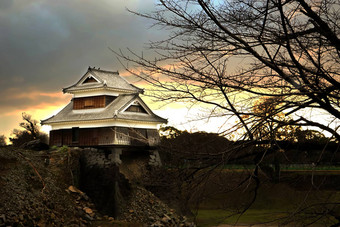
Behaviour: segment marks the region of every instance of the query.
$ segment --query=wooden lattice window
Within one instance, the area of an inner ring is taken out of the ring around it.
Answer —
[[[92,99],[85,99],[84,102],[84,107],[86,108],[90,107],[94,107],[94,99],[90,98]]]
[[[97,108],[101,108],[105,107],[106,101],[106,100],[105,96],[95,96],[91,97],[87,97],[75,98],[73,100],[73,109],[84,109]]]

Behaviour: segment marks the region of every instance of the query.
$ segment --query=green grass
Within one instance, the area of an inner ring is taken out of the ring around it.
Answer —
[[[301,171],[299,170],[306,171],[340,171],[340,166],[329,165],[317,166],[313,166],[309,164],[293,164],[291,165],[281,165],[280,167],[281,171],[294,171],[296,170]],[[234,165],[226,165],[225,164],[224,169],[231,170],[253,170],[255,167],[255,165],[240,165],[236,164]],[[268,166],[272,166],[274,169],[274,166],[270,165]]]
[[[264,223],[268,223],[277,224],[272,221],[285,215],[282,211],[278,211],[266,209],[249,209],[243,215],[232,213],[231,211],[218,209],[210,210],[206,209],[198,210],[197,217],[197,222],[199,227],[203,227],[214,226],[221,224],[228,224],[232,225],[239,224],[249,224]]]
[[[269,226],[279,226],[280,222],[288,215],[288,212],[280,210],[262,209],[249,209],[243,215],[232,213],[231,211],[223,210],[199,210],[196,217],[197,227],[204,227],[217,226],[222,224],[235,225],[263,225],[265,224]],[[327,219],[313,220],[310,219],[310,216],[305,216],[301,215],[298,217],[303,222],[288,222],[286,226],[309,226],[311,221],[316,221],[311,225],[315,227],[329,226],[335,223],[338,223],[338,221],[332,217],[328,217]]]
[[[314,204],[330,203],[336,203],[340,202],[340,192],[338,189],[338,179],[339,172],[335,171],[321,170],[313,176],[314,187],[311,187],[311,183],[312,175],[310,171],[288,171],[282,173],[282,180],[278,183],[274,183],[262,176],[256,200],[248,210],[241,216],[231,212],[243,209],[251,199],[253,194],[251,186],[230,191],[225,190],[219,191],[219,184],[214,184],[214,180],[220,183],[225,182],[231,182],[232,179],[242,179],[242,171],[233,172],[229,171],[225,171],[219,172],[220,176],[224,174],[226,178],[222,178],[211,179],[200,198],[204,198],[199,206],[196,218],[198,226],[206,227],[209,226],[217,226],[220,224],[226,224],[233,225],[238,224],[242,225],[257,224],[266,222],[270,222],[269,225],[277,225],[285,221],[295,222],[300,224],[305,221],[309,221],[311,217],[305,215],[310,215],[317,211],[322,211],[322,206],[314,206]],[[319,220],[319,223],[312,226],[329,226],[335,223],[331,216],[326,216]],[[305,210],[291,218],[289,213],[311,205],[311,209]],[[340,206],[337,206],[336,211],[340,213]],[[317,215],[311,218],[317,218]],[[318,185],[322,185],[319,189]],[[331,205],[329,208],[333,209]]]

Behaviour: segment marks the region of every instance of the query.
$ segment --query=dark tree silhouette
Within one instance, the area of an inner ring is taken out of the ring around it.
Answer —
[[[171,32],[167,39],[149,42],[149,49],[154,55],[150,59],[145,51],[141,56],[131,50],[115,52],[127,70],[134,75],[151,84],[154,88],[150,95],[164,102],[189,102],[193,105],[203,105],[210,109],[209,117],[229,117],[238,119],[238,123],[224,133],[242,132],[241,141],[248,141],[234,145],[232,152],[237,153],[235,148],[262,143],[259,132],[266,134],[266,140],[278,139],[273,133],[289,126],[312,126],[329,132],[339,144],[340,94],[340,4],[339,0],[239,0],[221,1],[199,0],[160,0],[155,11],[151,13],[131,12],[154,21],[154,25]],[[316,210],[309,224],[321,217],[337,217],[338,202],[330,203],[326,201],[321,204],[301,205],[294,214],[289,215],[287,222],[300,214],[306,214],[312,210]],[[244,155],[254,155],[255,169],[243,183],[252,181],[255,185],[250,203],[240,212],[243,213],[256,199],[260,181],[260,164],[271,151],[270,147],[261,151],[255,149]],[[253,106],[265,96],[270,100],[270,113]],[[224,157],[229,157],[230,151],[226,147]],[[264,131],[263,122],[270,128]],[[320,115],[327,116],[322,122]],[[273,144],[272,140],[267,143]]]
[[[195,104],[204,104],[211,107],[210,116],[236,116],[239,121],[237,128],[245,131],[244,138],[253,140],[256,132],[256,122],[260,124],[270,116],[257,116],[252,107],[255,101],[264,96],[275,98],[278,102],[271,114],[283,113],[291,118],[289,125],[314,126],[327,131],[339,140],[340,136],[336,124],[331,124],[340,119],[339,97],[340,79],[339,72],[340,42],[339,0],[308,1],[304,0],[233,0],[229,1],[179,0],[165,0],[159,2],[157,11],[150,14],[133,13],[155,21],[155,25],[171,31],[169,39],[151,42],[149,48],[157,54],[156,59],[149,59],[132,51],[126,52],[116,52],[120,59],[127,61],[131,67],[125,67],[128,71],[150,83],[156,88],[152,95],[161,101],[189,101]],[[320,123],[320,114],[329,115],[329,120]],[[287,121],[277,120],[278,127],[288,125]],[[304,110],[312,111],[308,118]]]
[[[19,146],[25,143],[33,140],[40,139],[41,141],[42,142],[47,143],[48,141],[48,135],[40,131],[40,126],[38,125],[38,121],[34,119],[32,119],[32,116],[23,112],[22,114],[23,122],[22,122],[18,125],[24,129],[24,130],[15,129],[11,132],[13,136],[9,138],[11,143],[15,146]]]

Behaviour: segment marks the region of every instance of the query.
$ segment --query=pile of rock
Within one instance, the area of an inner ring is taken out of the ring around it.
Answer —
[[[96,217],[93,205],[88,199],[85,194],[78,192],[65,191],[67,187],[62,167],[56,167],[57,160],[59,165],[67,165],[67,163],[62,164],[58,161],[67,160],[67,153],[63,154],[57,154],[52,158],[56,161],[46,166],[45,163],[46,156],[53,155],[45,152],[28,151],[16,148],[1,148],[0,154],[0,227],[5,226],[87,226]]]
[[[88,226],[99,221],[102,223],[111,223],[115,221],[112,217],[102,216],[97,212],[94,205],[85,193],[73,186],[69,186],[74,180],[75,175],[72,174],[73,158],[76,166],[79,157],[72,158],[73,152],[49,152],[43,151],[39,152],[7,147],[0,150],[0,226]],[[120,214],[118,218],[129,223],[140,223],[139,227],[143,225],[150,226],[195,226],[183,217],[177,215],[175,211],[171,209],[154,195],[143,187],[133,186],[131,192],[128,197],[120,208]],[[49,160],[47,165],[45,160]],[[124,190],[121,188],[123,194]]]
[[[188,221],[185,216],[183,217],[179,217],[171,215],[164,214],[162,218],[151,224],[151,227],[165,227],[169,226],[178,227],[192,227],[197,226],[193,223]]]
[[[75,201],[76,205],[77,216],[78,216],[81,223],[86,225],[98,218],[97,211],[95,208],[94,204],[90,201],[88,196],[83,192],[74,186],[69,186],[65,191],[73,197],[73,201]]]
[[[156,227],[167,226],[196,226],[190,222],[184,217],[177,215],[175,211],[171,209],[153,194],[142,187],[136,186],[132,190],[132,192],[129,200],[122,209],[120,219],[126,220],[128,222],[141,223]]]

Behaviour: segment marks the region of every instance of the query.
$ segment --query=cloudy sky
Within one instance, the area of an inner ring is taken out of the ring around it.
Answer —
[[[150,12],[154,10],[155,0],[42,0],[0,0],[0,135],[4,134],[8,137],[12,129],[19,128],[18,124],[21,120],[21,113],[26,112],[32,115],[35,119],[41,120],[53,115],[69,102],[71,96],[62,94],[61,90],[77,81],[86,71],[88,66],[115,71],[119,70],[124,75],[123,69],[110,49],[116,50],[128,48],[140,53],[146,45],[149,40],[156,40],[166,36],[164,32],[150,27],[153,23],[128,12],[126,8],[140,12]],[[173,122],[185,122],[176,116],[186,116],[186,109],[176,109],[163,107],[163,110],[157,113]],[[195,129],[195,122],[186,126],[188,130]],[[158,104],[148,103],[155,109]]]
[[[72,84],[81,77],[89,66],[99,67],[110,70],[123,70],[109,47],[115,50],[129,48],[141,52],[147,41],[160,35],[161,31],[148,29],[152,23],[127,12],[126,8],[136,11],[148,12],[154,9],[154,1],[150,0],[61,0],[56,1],[50,0],[0,0],[0,7],[0,133],[8,136],[12,128],[17,128],[21,118],[21,112],[28,112],[38,119],[46,118],[64,106],[70,99],[70,95],[62,95],[61,89]]]

